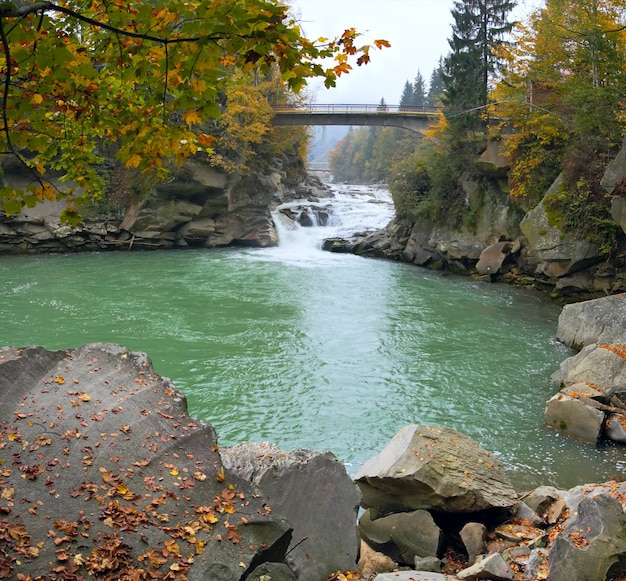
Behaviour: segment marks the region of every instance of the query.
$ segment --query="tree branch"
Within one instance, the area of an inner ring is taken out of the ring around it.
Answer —
[[[14,9],[0,5],[0,18],[22,18],[31,14],[39,12],[57,12],[64,14],[84,23],[118,34],[131,38],[136,38],[154,42],[160,44],[191,43],[205,40],[216,41],[224,38],[223,35],[210,35],[194,37],[185,37],[169,39],[142,33],[121,29],[111,25],[83,15],[73,10],[55,4],[51,2],[39,2]]]

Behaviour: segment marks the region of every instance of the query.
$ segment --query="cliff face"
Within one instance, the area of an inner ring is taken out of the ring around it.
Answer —
[[[65,204],[43,203],[16,216],[7,218],[0,215],[0,253],[10,254],[87,251],[117,249],[160,249],[190,247],[216,247],[234,245],[265,247],[278,244],[270,209],[284,198],[314,194],[321,184],[308,180],[302,162],[295,157],[276,159],[262,173],[226,174],[197,159],[187,161],[181,170],[177,172],[171,181],[153,186],[149,194],[134,202],[131,196],[113,212],[100,208],[86,209],[84,222],[74,228],[60,222],[59,215]],[[131,192],[139,189],[139,177],[134,184],[131,176],[125,175],[119,181]],[[8,173],[5,179],[17,181],[19,176]]]
[[[555,296],[580,299],[626,291],[626,266],[619,249],[612,249],[612,255],[592,243],[560,228],[547,209],[545,200],[562,185],[562,179],[558,177],[539,204],[524,215],[508,196],[508,162],[498,151],[498,143],[494,141],[476,161],[476,167],[482,175],[481,182],[469,179],[462,182],[467,210],[473,217],[472,226],[457,228],[423,220],[413,221],[399,216],[383,231],[349,241],[337,241],[327,244],[328,249],[389,258],[435,269],[445,269],[495,280],[513,281],[524,284],[535,284],[551,290]],[[612,217],[626,234],[626,197],[623,186],[626,181],[626,145],[606,171],[601,183],[608,195],[612,196]]]

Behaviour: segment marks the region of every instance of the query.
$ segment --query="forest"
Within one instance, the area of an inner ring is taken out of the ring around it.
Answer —
[[[622,145],[626,119],[626,27],[624,21],[625,1],[601,0],[548,0],[543,7],[533,12],[526,22],[513,22],[510,17],[516,2],[508,0],[455,0],[452,13],[454,23],[449,41],[450,51],[431,75],[428,87],[420,70],[412,83],[408,80],[401,94],[400,105],[442,106],[439,124],[423,137],[393,128],[361,128],[351,130],[328,157],[336,180],[347,182],[389,182],[399,216],[411,219],[424,218],[449,224],[471,226],[472,216],[468,213],[460,183],[465,178],[483,179],[474,168],[474,161],[489,141],[498,141],[512,162],[506,193],[524,213],[541,201],[558,175],[562,177],[561,185],[545,199],[552,221],[564,231],[573,232],[599,245],[606,253],[616,253],[622,233],[610,214],[610,198],[600,185],[601,176]]]

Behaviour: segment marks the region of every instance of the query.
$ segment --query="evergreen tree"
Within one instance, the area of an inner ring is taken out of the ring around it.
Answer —
[[[418,107],[423,107],[427,105],[426,83],[420,71],[418,70],[415,80],[413,84],[413,92],[412,105]]]
[[[412,106],[413,102],[414,94],[414,89],[412,84],[407,80],[404,86],[403,92],[401,96],[399,104],[401,108],[408,107]]]
[[[506,42],[504,38],[513,29],[513,23],[508,21],[508,16],[515,5],[514,0],[454,0],[452,14],[454,22],[452,29],[452,36],[449,40],[451,52],[444,62],[444,103],[447,118],[458,126],[469,128],[480,126],[480,116],[488,102],[488,92],[490,79],[499,69],[498,48]]]
[[[445,88],[443,79],[444,71],[444,65],[443,58],[440,58],[437,68],[432,71],[427,99],[427,105],[433,107],[440,106],[442,98]]]

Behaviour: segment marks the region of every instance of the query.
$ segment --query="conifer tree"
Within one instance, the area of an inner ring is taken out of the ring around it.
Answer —
[[[480,125],[480,116],[488,101],[489,82],[499,69],[498,48],[506,41],[505,37],[513,29],[513,23],[507,19],[515,4],[514,0],[454,0],[452,12],[454,23],[452,29],[452,37],[448,40],[452,52],[445,58],[443,79],[445,84],[444,103],[447,118],[455,125],[474,129]]]
[[[418,107],[423,107],[427,105],[426,84],[424,79],[419,70],[418,71],[415,80],[413,84],[413,94],[412,105]]]
[[[400,100],[399,104],[401,108],[408,107],[412,106],[413,102],[414,94],[414,88],[412,84],[407,80],[404,87]]]
[[[441,105],[441,98],[445,88],[443,79],[444,69],[444,65],[443,58],[440,58],[437,68],[434,69],[431,74],[427,99],[428,106],[435,107]]]

